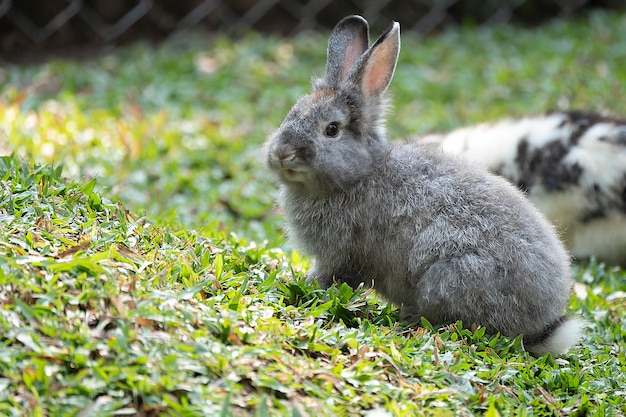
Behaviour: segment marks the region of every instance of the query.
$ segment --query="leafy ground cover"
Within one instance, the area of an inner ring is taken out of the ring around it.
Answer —
[[[626,413],[625,293],[626,274],[620,269],[590,261],[573,267],[576,289],[570,308],[592,324],[583,343],[561,358],[534,358],[523,351],[520,340],[484,334],[482,329],[466,329],[461,322],[441,328],[400,324],[396,309],[369,290],[337,286],[325,291],[304,282],[308,261],[290,250],[280,231],[280,214],[272,206],[275,188],[259,162],[259,147],[293,102],[308,89],[308,77],[323,70],[326,34],[307,34],[291,40],[252,35],[237,41],[185,33],[157,47],[141,44],[112,50],[87,61],[53,60],[38,65],[0,67],[0,148],[9,155],[0,159],[0,415],[18,416],[197,415],[562,415],[622,415]],[[405,32],[400,63],[391,89],[396,104],[389,125],[394,136],[406,136],[509,115],[522,115],[558,107],[604,109],[626,115],[623,99],[626,82],[626,15],[596,12],[579,21],[555,22],[534,30],[507,28],[463,28],[422,40]]]

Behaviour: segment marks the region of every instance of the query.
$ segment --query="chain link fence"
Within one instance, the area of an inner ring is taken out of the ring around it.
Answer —
[[[161,38],[171,33],[196,27],[238,36],[251,29],[288,35],[303,31],[329,28],[345,15],[357,13],[366,17],[375,28],[380,29],[391,20],[400,20],[404,30],[428,34],[449,25],[463,23],[482,24],[503,23],[536,24],[554,17],[573,17],[591,8],[610,8],[626,11],[626,0],[417,0],[409,1],[387,0],[336,1],[326,0],[233,0],[229,1],[211,0],[0,0],[0,56],[18,58],[31,52],[39,53],[63,49],[123,42],[139,38]]]

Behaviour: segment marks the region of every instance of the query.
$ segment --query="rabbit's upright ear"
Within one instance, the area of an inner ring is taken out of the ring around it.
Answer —
[[[343,80],[350,71],[355,63],[363,54],[367,49],[369,45],[369,30],[367,21],[362,17],[354,14],[343,19],[336,25],[331,34],[329,40],[327,54],[327,80],[334,84]]]
[[[387,30],[383,33],[366,53],[361,63],[362,67],[356,72],[356,76],[360,78],[362,91],[366,97],[373,96],[379,96],[386,90],[390,83],[394,73],[399,53],[400,43],[399,22],[393,22]]]

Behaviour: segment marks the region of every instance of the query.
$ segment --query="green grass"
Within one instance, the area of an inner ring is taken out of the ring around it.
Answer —
[[[272,207],[276,189],[259,160],[259,147],[296,99],[307,90],[309,77],[322,72],[327,34],[307,35],[291,40],[252,35],[238,41],[186,33],[157,47],[140,44],[113,50],[83,63],[57,59],[40,65],[0,67],[0,149],[11,155],[0,159],[0,416],[34,416],[371,415],[384,410],[390,415],[575,415],[609,416],[626,414],[626,327],[625,308],[626,272],[591,260],[572,268],[577,284],[570,308],[592,324],[583,342],[562,358],[534,358],[523,351],[520,340],[484,334],[482,329],[464,329],[461,323],[441,328],[409,326],[398,321],[398,311],[370,290],[336,286],[325,292],[304,282],[309,260],[292,251],[282,237],[280,213]],[[510,115],[523,115],[563,106],[625,113],[626,73],[626,15],[600,12],[578,21],[553,23],[533,30],[506,28],[459,29],[423,39],[404,32],[401,59],[391,91],[396,101],[388,125],[395,136],[407,136]]]

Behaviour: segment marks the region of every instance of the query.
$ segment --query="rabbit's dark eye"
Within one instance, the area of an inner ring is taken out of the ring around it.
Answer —
[[[326,126],[325,131],[325,135],[328,137],[335,137],[337,136],[339,132],[339,128],[338,123],[335,122],[331,122]]]

